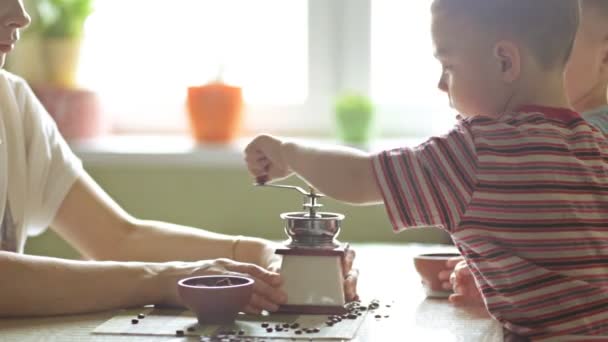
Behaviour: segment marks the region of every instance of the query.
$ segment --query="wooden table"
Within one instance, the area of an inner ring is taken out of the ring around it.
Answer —
[[[427,299],[420,284],[420,280],[413,266],[412,257],[417,254],[438,251],[454,251],[454,247],[410,244],[404,245],[373,244],[353,245],[357,253],[356,267],[360,268],[359,293],[363,302],[375,299],[380,301],[382,318],[378,319],[369,314],[353,341],[478,341],[503,342],[502,327],[481,309],[461,308],[455,307],[444,300]],[[11,319],[0,319],[0,341],[147,341],[151,340],[166,341],[193,341],[197,339],[177,338],[92,335],[91,331],[99,325],[114,316],[117,312],[104,312],[92,314],[39,318]]]

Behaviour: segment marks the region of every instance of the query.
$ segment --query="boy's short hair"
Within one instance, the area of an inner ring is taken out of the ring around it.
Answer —
[[[571,52],[579,22],[580,1],[574,0],[435,0],[433,4],[433,11],[443,9],[455,14],[464,14],[480,24],[483,28],[496,33],[509,33],[520,39],[523,44],[533,53],[540,65],[549,70],[565,66],[569,58]],[[608,0],[598,0],[604,5]]]

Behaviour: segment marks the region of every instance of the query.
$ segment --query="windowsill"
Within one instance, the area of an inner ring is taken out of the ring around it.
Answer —
[[[131,165],[158,166],[213,167],[244,167],[243,150],[252,137],[241,138],[229,144],[196,144],[189,136],[183,135],[168,136],[164,135],[111,135],[88,140],[73,142],[69,144],[75,153],[83,162],[85,166]],[[427,139],[419,137],[399,139],[395,138],[374,140],[366,150],[373,152],[398,147],[409,147],[417,145]],[[324,144],[337,144],[336,140],[317,138],[308,138],[303,140]]]

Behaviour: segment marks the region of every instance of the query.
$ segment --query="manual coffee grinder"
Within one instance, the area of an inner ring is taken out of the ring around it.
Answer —
[[[304,212],[287,212],[280,215],[284,222],[284,229],[288,237],[281,247],[277,248],[275,253],[282,256],[281,275],[283,279],[283,290],[287,293],[288,300],[286,304],[280,306],[279,312],[305,314],[341,314],[345,313],[344,277],[342,260],[349,245],[336,240],[344,215],[336,213],[321,212],[317,210],[323,206],[318,203],[318,199],[324,196],[311,188],[309,192],[296,186],[269,184],[264,184],[264,186],[295,190],[305,196]]]

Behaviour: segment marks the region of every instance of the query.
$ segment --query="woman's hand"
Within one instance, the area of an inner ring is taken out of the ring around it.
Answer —
[[[359,273],[358,269],[352,269],[353,264],[356,254],[353,249],[347,248],[345,255],[342,259],[342,263],[344,275],[344,288],[346,300],[348,302],[358,299],[357,288],[357,284]]]
[[[458,257],[450,259],[446,263],[447,270],[441,271],[438,276],[443,282],[442,284],[443,288],[447,290],[452,289],[455,293],[449,296],[449,301],[457,305],[483,305],[483,299],[478,289],[470,269],[462,257]]]
[[[271,311],[276,311],[279,305],[286,302],[286,294],[280,289],[281,283],[281,278],[279,274],[253,264],[237,262],[229,259],[221,259],[200,261],[198,262],[173,262],[165,263],[165,270],[161,273],[165,286],[166,300],[161,304],[173,306],[183,306],[177,294],[177,282],[181,279],[195,276],[210,275],[231,275],[242,276],[255,279],[253,294],[250,301],[244,311],[248,313],[259,314],[262,310]]]
[[[359,273],[358,269],[353,269],[352,267],[356,254],[354,250],[348,247],[342,260],[342,266],[344,278],[344,289],[346,302],[349,302],[358,299],[357,290],[357,284]],[[278,244],[268,241],[266,247],[262,251],[262,265],[267,268],[270,272],[279,273],[281,264],[281,256],[274,252],[278,245]]]

